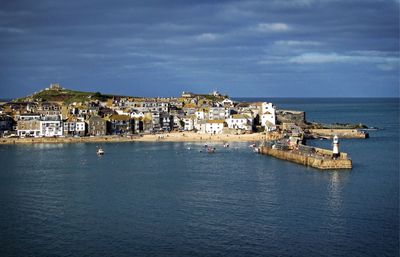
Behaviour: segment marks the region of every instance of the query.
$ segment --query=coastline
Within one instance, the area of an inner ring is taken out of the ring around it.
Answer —
[[[281,137],[281,134],[277,133],[257,133],[236,135],[226,134],[215,135],[205,134],[201,134],[190,132],[182,132],[178,133],[173,133],[149,135],[135,135],[131,137],[114,136],[82,137],[74,138],[76,137],[53,137],[45,138],[47,137],[39,138],[0,138],[0,145],[21,144],[65,143],[91,143],[126,142],[246,142],[277,139]]]

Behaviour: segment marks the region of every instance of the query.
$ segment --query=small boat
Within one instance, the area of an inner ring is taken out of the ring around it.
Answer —
[[[207,150],[208,153],[215,153],[216,149],[217,148],[212,148],[210,146]]]
[[[98,148],[96,152],[98,156],[99,155],[104,155],[105,152],[104,151],[102,148]]]
[[[225,148],[228,148],[229,146],[228,142],[227,144],[226,142],[224,145]]]
[[[250,145],[248,146],[252,148],[256,147],[256,144],[252,144]]]
[[[258,147],[256,147],[252,150],[256,153],[260,153],[260,148]]]

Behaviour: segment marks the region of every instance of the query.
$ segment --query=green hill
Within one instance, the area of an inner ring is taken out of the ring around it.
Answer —
[[[39,101],[50,101],[63,102],[67,104],[75,102],[83,102],[91,100],[96,100],[105,101],[115,96],[111,95],[104,95],[99,92],[85,92],[66,89],[55,90],[49,89],[51,90],[43,90],[39,92],[32,95],[26,97],[20,98],[13,100],[16,102]]]

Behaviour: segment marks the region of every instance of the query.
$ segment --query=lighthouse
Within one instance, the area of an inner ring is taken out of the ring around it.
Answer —
[[[335,159],[339,157],[340,156],[339,147],[339,139],[337,135],[336,134],[333,138],[333,158]]]

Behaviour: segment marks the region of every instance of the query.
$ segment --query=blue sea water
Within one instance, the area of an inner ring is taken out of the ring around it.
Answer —
[[[399,256],[399,99],[268,99],[281,108],[305,110],[309,120],[325,122],[359,122],[381,129],[371,132],[371,138],[364,140],[341,140],[341,149],[352,157],[354,168],[350,171],[322,171],[252,153],[247,143],[233,143],[229,149],[218,145],[216,154],[199,152],[203,144],[187,143],[115,143],[103,144],[107,155],[97,157],[95,144],[0,145],[0,256]],[[330,141],[309,141],[314,145],[330,147]]]

